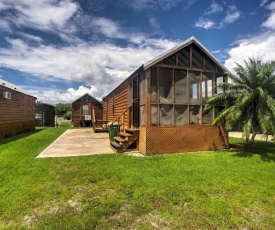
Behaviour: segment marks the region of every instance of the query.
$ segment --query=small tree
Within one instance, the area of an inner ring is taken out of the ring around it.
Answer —
[[[212,124],[213,126],[225,121],[225,127],[229,132],[233,127],[239,123],[242,125],[243,133],[246,138],[246,142],[248,142],[250,133],[252,132],[252,137],[250,141],[253,142],[257,132],[261,132],[265,134],[274,134],[275,126],[275,67],[275,61],[264,63],[251,57],[246,61],[244,61],[244,66],[237,64],[234,70],[237,74],[226,73],[229,79],[233,80],[233,83],[221,83],[217,85],[224,90],[224,93],[214,95],[207,101],[204,112],[209,112],[214,106],[225,106],[223,110],[215,119]]]
[[[72,111],[67,111],[63,116],[64,120],[71,120],[72,115]]]

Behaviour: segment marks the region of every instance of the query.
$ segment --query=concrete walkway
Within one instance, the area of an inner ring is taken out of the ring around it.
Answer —
[[[37,158],[54,157],[60,157],[81,156],[99,154],[109,154],[115,152],[108,146],[110,145],[108,133],[104,132],[100,133],[94,133],[92,128],[80,128],[78,129],[69,129],[64,133],[49,146],[37,156]]]

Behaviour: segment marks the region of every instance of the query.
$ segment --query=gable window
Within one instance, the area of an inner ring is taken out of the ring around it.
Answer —
[[[83,105],[82,108],[82,115],[89,115],[88,106],[89,105]]]

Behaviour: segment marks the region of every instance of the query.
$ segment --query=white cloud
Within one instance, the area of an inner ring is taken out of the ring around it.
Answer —
[[[229,10],[228,10],[226,15],[224,19],[220,22],[219,27],[220,28],[221,28],[227,25],[235,22],[240,16],[240,12],[235,6],[231,6]]]
[[[261,25],[263,26],[270,29],[275,29],[275,2],[273,2],[269,4],[266,8],[270,10],[271,12],[268,17],[267,20]]]
[[[209,15],[214,14],[220,12],[224,11],[223,10],[223,7],[215,2],[216,1],[213,1],[210,6],[208,10],[206,11],[205,15]]]
[[[260,7],[264,6],[269,0],[261,0],[260,5]]]
[[[197,27],[207,29],[209,29],[215,27],[215,23],[211,20],[206,18],[201,18],[196,22],[195,27]]]
[[[267,32],[260,35],[249,38],[239,40],[237,43],[237,46],[233,47],[229,52],[229,56],[230,56],[225,62],[225,66],[231,71],[233,71],[234,66],[235,68],[235,63],[240,63],[244,60],[247,60],[248,57],[253,57],[261,60],[265,62],[269,61],[274,60],[275,54],[275,32]]]
[[[181,6],[186,10],[190,8],[191,6],[197,2],[197,0],[168,0],[170,1],[164,0],[122,0],[123,4],[127,5],[127,6],[137,10],[148,9],[157,10],[161,9],[160,10],[166,11],[176,7],[181,7]]]
[[[20,87],[29,93],[37,98],[37,101],[42,101],[42,102],[54,105],[58,103],[70,103],[72,102],[86,93],[87,93],[95,97],[95,98],[100,101],[103,99],[99,97],[94,96],[96,94],[96,90],[94,86],[87,87],[83,86],[79,86],[79,88],[77,89],[69,88],[65,91],[61,91],[56,89],[57,88],[49,88],[35,87],[31,87],[24,85],[20,86]]]
[[[226,3],[224,3],[224,7],[221,7],[223,6],[218,4],[214,1],[213,1],[205,12],[199,19],[195,24],[195,27],[207,29],[216,28],[216,29],[220,29],[228,25],[233,23],[239,18],[241,14],[237,7],[233,5],[226,5]],[[218,13],[222,14],[224,15],[222,20],[216,22],[214,21],[210,18],[213,14],[217,14]],[[224,14],[224,9],[226,9],[226,11]]]
[[[0,49],[0,66],[9,68],[31,74],[46,81],[61,80],[71,80],[81,82],[93,86],[96,91],[96,96],[101,97],[110,92],[110,89],[114,89],[119,84],[137,68],[144,63],[163,52],[175,46],[179,42],[162,39],[149,39],[143,40],[139,46],[131,46],[123,48],[111,44],[105,43],[94,45],[86,43],[61,47],[47,46],[45,45],[33,46],[20,39],[5,38],[10,45],[10,47]]]
[[[2,18],[7,24],[0,23],[0,27],[5,30],[9,32],[12,27],[23,27],[36,29],[44,31],[49,31],[53,33],[65,35],[77,31],[77,27],[73,23],[69,23],[70,19],[80,10],[78,5],[74,2],[70,0],[57,1],[55,0],[45,0],[41,1],[33,0],[2,0],[0,6],[0,10],[2,13]],[[14,12],[11,15],[9,12],[10,10]]]
[[[94,18],[92,21],[93,26],[94,26],[97,33],[100,33],[107,37],[112,38],[121,38],[123,39],[128,38],[127,34],[123,33],[120,26],[117,22],[112,21],[107,18],[100,17],[102,18]]]

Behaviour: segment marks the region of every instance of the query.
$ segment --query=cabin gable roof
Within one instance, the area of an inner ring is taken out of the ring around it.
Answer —
[[[95,103],[102,105],[102,103],[97,100],[97,99],[90,95],[90,94],[87,93],[83,95],[72,102],[72,104],[73,104],[78,101],[86,97],[88,97],[91,101],[88,102]]]
[[[229,72],[229,70],[218,61],[209,50],[204,47],[194,36],[193,36],[188,39],[184,41],[177,46],[173,48],[154,58],[142,65],[137,69],[129,76],[119,85],[103,98],[103,100],[107,98],[111,95],[112,95],[115,90],[120,87],[123,83],[142,70],[145,70],[153,66],[172,55],[181,50],[192,44],[195,44],[198,48],[202,50],[203,53],[207,55],[219,68],[226,72]]]
[[[212,61],[222,69],[227,72],[229,72],[227,68],[222,65],[211,53],[211,52],[206,49],[194,36],[193,36],[188,39],[184,41],[177,46],[169,50],[153,59],[144,64],[144,69],[147,69],[163,60],[168,57],[172,55],[191,44],[196,44]]]
[[[0,80],[0,84],[1,86],[17,92],[21,93],[34,98],[36,99],[36,97],[32,95],[31,95],[25,91],[23,90],[19,87],[9,82],[5,81],[1,79]]]

